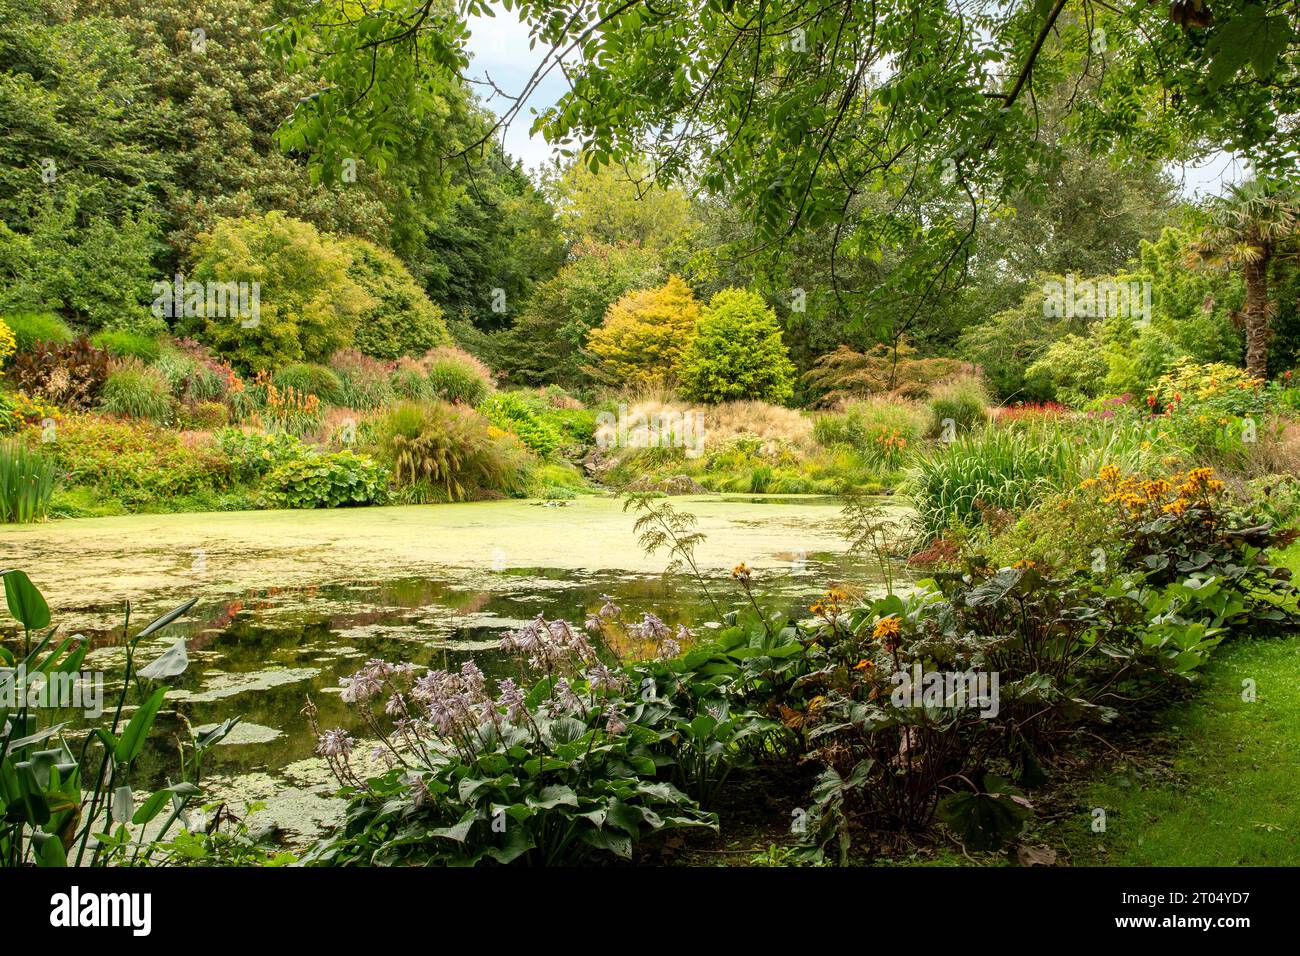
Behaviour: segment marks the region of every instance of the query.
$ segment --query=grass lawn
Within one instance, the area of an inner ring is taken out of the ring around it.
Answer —
[[[1300,772],[1300,634],[1280,640],[1239,639],[1219,648],[1203,673],[1202,685],[1191,698],[1165,710],[1150,738],[1160,757],[1153,761],[1113,763],[1077,790],[1078,813],[1058,820],[1043,833],[1050,845],[1064,846],[1073,865],[1300,865],[1300,800],[1296,799]],[[1092,832],[1092,807],[1106,809],[1106,832]],[[1281,554],[1281,563],[1300,571],[1300,546]],[[1246,681],[1254,681],[1255,700],[1243,699]]]

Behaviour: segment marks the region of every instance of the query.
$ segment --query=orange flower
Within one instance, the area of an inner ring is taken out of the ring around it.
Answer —
[[[897,637],[901,631],[901,623],[897,616],[892,615],[881,619],[875,624],[873,631],[873,637],[876,639],[892,639]]]

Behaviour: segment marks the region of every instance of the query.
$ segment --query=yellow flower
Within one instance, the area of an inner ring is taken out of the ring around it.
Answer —
[[[731,576],[735,579],[739,580],[743,582],[750,580],[752,573],[747,567],[743,561],[733,568]]]
[[[871,660],[864,658],[854,665],[853,669],[856,671],[860,671],[868,669],[874,669],[875,665]]]
[[[901,630],[901,623],[896,616],[891,616],[883,618],[876,623],[873,630],[873,636],[875,639],[894,638],[898,636]]]

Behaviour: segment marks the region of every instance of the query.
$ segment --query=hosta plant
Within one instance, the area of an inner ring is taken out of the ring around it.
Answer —
[[[586,635],[564,622],[539,619],[505,638],[502,646],[527,658],[539,680],[527,689],[508,677],[490,688],[486,676],[470,661],[457,670],[416,671],[409,665],[372,661],[344,682],[343,696],[378,743],[373,752],[379,767],[369,772],[360,767],[352,736],[340,728],[318,732],[318,747],[350,798],[344,825],[310,851],[308,862],[328,864],[569,864],[632,857],[636,843],[667,830],[685,828],[717,829],[717,820],[661,775],[655,752],[673,732],[672,728],[637,721],[627,673],[601,662]]]

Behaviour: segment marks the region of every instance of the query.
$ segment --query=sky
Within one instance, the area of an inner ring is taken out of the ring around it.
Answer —
[[[470,79],[482,80],[487,75],[501,89],[514,94],[523,89],[546,51],[540,48],[529,50],[529,28],[521,23],[514,13],[499,8],[495,18],[474,17],[470,21],[471,37],[468,45],[471,54]],[[532,170],[549,162],[554,153],[540,134],[530,138],[528,132],[534,118],[534,110],[539,112],[554,104],[568,88],[560,71],[555,69],[541,84],[507,131],[504,144],[507,153],[522,160],[525,168]],[[512,106],[511,100],[498,97],[485,104],[500,116]],[[491,88],[479,85],[475,88],[485,100],[491,93]]]
[[[475,17],[470,20],[471,39],[468,46],[471,54],[470,78],[481,79],[488,75],[498,87],[513,94],[523,89],[542,58],[544,49],[529,49],[529,30],[513,13],[498,7],[497,16],[492,18]],[[506,132],[504,143],[507,154],[522,160],[526,169],[534,170],[551,161],[554,153],[541,134],[530,137],[529,132],[535,114],[554,104],[566,90],[564,78],[558,70],[553,70],[542,82]],[[1217,154],[1200,166],[1175,164],[1168,167],[1169,173],[1187,198],[1194,199],[1222,193],[1227,185],[1243,181],[1245,171],[1241,160],[1226,154]],[[511,101],[498,97],[485,104],[500,116],[511,107]],[[491,92],[490,87],[476,86],[485,100]]]

